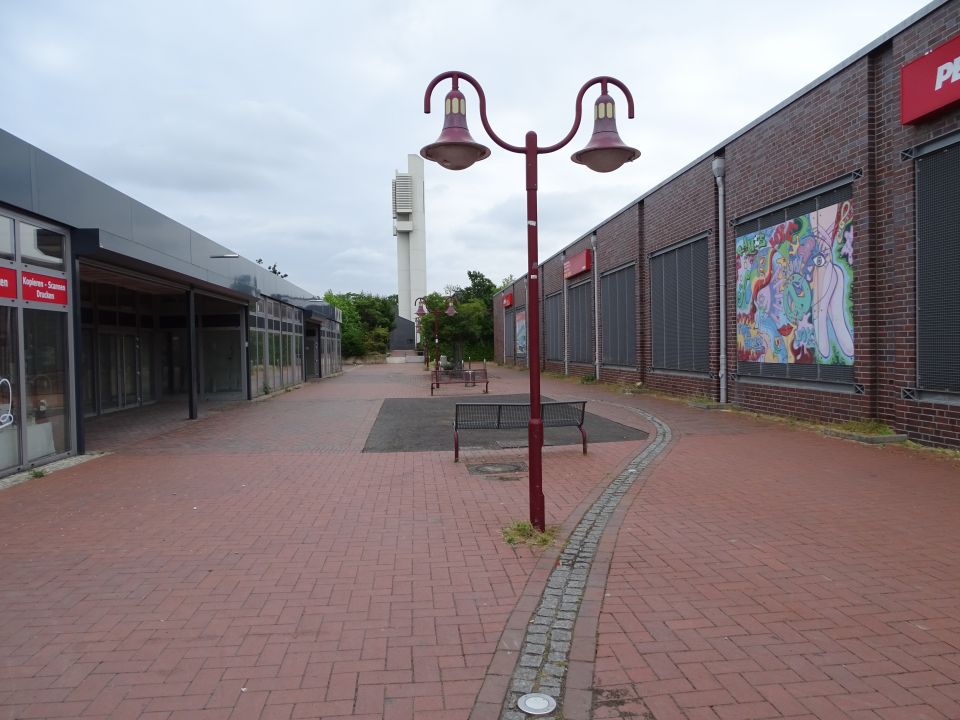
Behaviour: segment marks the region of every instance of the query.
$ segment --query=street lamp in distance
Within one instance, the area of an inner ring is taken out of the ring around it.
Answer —
[[[435,309],[431,309],[426,306],[426,302],[427,298],[423,297],[416,298],[414,301],[417,307],[415,313],[421,323],[421,339],[422,337],[422,321],[425,315],[432,314],[434,319],[434,332],[435,364],[436,380],[439,381],[440,361],[439,336],[439,318],[440,314],[444,313],[449,317],[456,315],[457,311],[454,305],[454,298],[452,295],[442,298],[447,304],[446,310]],[[427,365],[429,361],[429,356],[424,347]]]

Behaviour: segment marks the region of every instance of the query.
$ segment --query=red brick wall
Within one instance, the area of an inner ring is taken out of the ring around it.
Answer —
[[[945,404],[901,399],[901,390],[916,387],[915,273],[916,267],[915,209],[914,203],[915,163],[901,158],[902,151],[960,130],[960,108],[913,126],[902,126],[899,119],[900,89],[899,68],[960,33],[960,2],[950,2],[935,11],[922,21],[894,37],[877,59],[876,78],[876,165],[881,184],[876,188],[878,271],[881,282],[876,298],[878,333],[877,393],[878,399],[877,415],[884,422],[920,441],[960,447],[960,404]]]
[[[641,325],[642,291],[643,285],[640,274],[641,265],[639,261],[640,245],[640,215],[641,205],[639,203],[630,206],[617,215],[611,218],[596,230],[597,254],[595,265],[599,276],[632,263],[634,276],[636,341],[634,367],[628,368],[601,366],[600,379],[606,382],[635,382],[642,381],[641,363],[642,352],[640,340],[645,337]],[[603,340],[603,326],[599,329],[601,348]]]
[[[716,335],[719,323],[717,285],[717,261],[716,243],[717,201],[716,184],[712,169],[712,157],[697,164],[665,186],[652,193],[643,200],[643,240],[641,260],[642,303],[645,309],[651,306],[649,287],[649,254],[697,236],[707,235],[709,292],[708,301],[710,344],[709,348],[710,372],[706,374],[678,373],[652,369],[652,326],[649,312],[645,313],[641,334],[646,338],[642,360],[646,385],[657,390],[685,395],[703,395],[716,398],[719,394],[716,376],[718,368]]]
[[[960,398],[953,402],[902,399],[902,392],[916,388],[916,312],[915,163],[901,154],[917,145],[960,131],[960,109],[955,108],[915,126],[900,126],[900,68],[960,32],[960,0],[944,5],[726,145],[719,153],[725,157],[728,400],[746,408],[824,422],[873,417],[923,442],[960,447]],[[735,235],[729,221],[764,209],[856,172],[861,176],[852,182],[854,214],[854,384],[860,389],[736,378],[736,274]],[[650,387],[674,393],[719,396],[719,311],[717,242],[718,222],[717,192],[709,158],[705,158],[663,186],[603,223],[596,231],[598,250],[596,261],[599,273],[637,262],[637,370],[602,368],[602,381],[641,381]],[[705,233],[708,239],[710,372],[702,375],[649,370],[652,362],[648,254]],[[543,267],[544,296],[562,289],[562,257],[556,256]],[[569,256],[589,247],[590,237],[584,235],[566,249]],[[594,365],[570,365],[571,374],[594,374]],[[563,371],[563,364],[550,362],[546,369]],[[516,307],[526,305],[515,289]]]

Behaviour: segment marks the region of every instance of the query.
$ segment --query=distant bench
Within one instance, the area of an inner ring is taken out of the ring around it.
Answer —
[[[455,407],[454,440],[455,462],[459,461],[459,430],[491,430],[522,429],[528,427],[530,416],[530,403],[457,403]],[[544,427],[578,427],[582,438],[583,455],[587,453],[587,436],[583,428],[585,413],[585,401],[573,401],[569,402],[541,402],[541,415]]]
[[[486,367],[475,369],[439,370],[435,369],[431,370],[431,395],[433,395],[434,389],[439,389],[441,384],[462,384],[466,387],[474,387],[483,382],[484,387],[483,392],[488,393],[489,382]]]

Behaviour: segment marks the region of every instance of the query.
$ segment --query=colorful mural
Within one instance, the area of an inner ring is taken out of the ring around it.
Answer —
[[[736,238],[737,272],[737,330],[738,360],[748,362],[853,365],[854,359],[852,297],[853,278],[853,226],[851,201],[846,201]]]
[[[521,356],[526,355],[527,349],[526,320],[525,315],[525,311],[517,311],[515,314],[515,349],[516,355]]]

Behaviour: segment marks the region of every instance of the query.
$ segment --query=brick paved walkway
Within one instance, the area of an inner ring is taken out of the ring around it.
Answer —
[[[498,530],[526,513],[526,484],[468,475],[469,462],[525,462],[526,450],[470,450],[458,465],[448,452],[361,453],[383,398],[429,395],[420,366],[366,366],[263,402],[225,410],[115,453],[0,492],[0,718],[94,717],[109,718],[484,718],[507,689],[492,680],[512,673],[518,643],[561,548],[540,553],[504,545]],[[565,717],[730,718],[960,718],[960,464],[898,448],[870,448],[733,414],[688,409],[685,405],[544,378],[544,391],[557,399],[586,397],[593,413],[654,433],[631,407],[642,407],[671,425],[674,440],[660,460],[619,504],[600,543],[574,633],[570,683],[594,686],[593,707],[561,707]],[[548,521],[570,531],[588,505],[646,446],[643,442],[594,443],[585,457],[575,445],[544,450]],[[492,393],[524,392],[526,374],[496,368]],[[441,394],[483,399],[471,390],[446,385]]]

